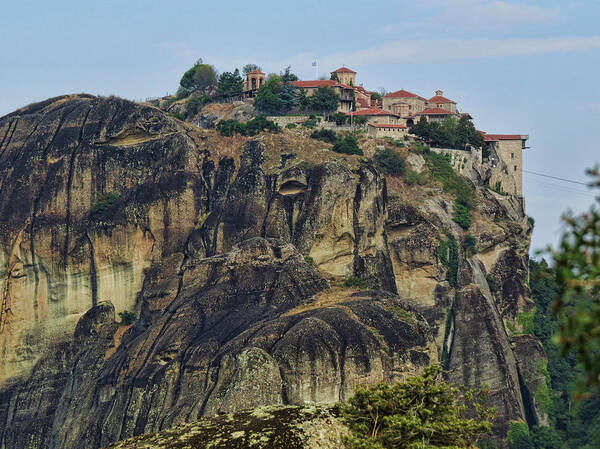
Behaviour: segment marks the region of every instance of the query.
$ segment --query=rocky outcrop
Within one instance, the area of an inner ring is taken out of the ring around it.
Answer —
[[[222,449],[244,449],[250,447],[260,449],[311,449],[315,448],[326,449],[338,449],[344,446],[346,437],[351,433],[335,410],[326,407],[310,405],[311,406],[271,406],[258,408],[253,411],[222,415],[188,424],[183,424],[157,434],[139,436],[109,445],[108,448],[121,449],[180,448],[203,449],[207,448]]]
[[[488,383],[499,415],[495,424],[498,435],[505,435],[509,420],[524,419],[544,424],[541,403],[527,397],[542,385],[527,356],[532,351],[543,360],[533,341],[520,336],[519,314],[532,310],[527,280],[529,234],[521,201],[475,186],[477,199],[470,231],[477,242],[477,255],[461,249],[465,233],[452,219],[453,200],[435,187],[415,201],[413,192],[396,191],[390,200],[385,178],[366,160],[318,149],[313,162],[306,160],[299,135],[290,133],[298,153],[272,151],[269,135],[239,141],[239,147],[223,148],[227,143],[213,131],[199,129],[173,119],[159,109],[113,98],[78,95],[53,98],[0,118],[0,274],[3,285],[0,308],[0,448],[94,448],[147,432],[156,432],[204,416],[275,404],[330,403],[346,399],[358,384],[400,379],[435,361],[444,362],[450,381],[471,386]],[[360,277],[371,290],[359,291],[341,288],[347,276]],[[443,257],[440,248],[452,241],[456,248],[452,264]],[[136,314],[133,324],[117,323],[114,318],[127,311]],[[414,169],[425,169],[425,159],[412,155]]]

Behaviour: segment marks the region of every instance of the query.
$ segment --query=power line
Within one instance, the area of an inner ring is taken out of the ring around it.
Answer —
[[[523,172],[539,176],[553,179],[575,184],[584,185],[589,187],[589,184],[587,183],[571,180],[559,177],[544,174],[531,171],[523,169]]]

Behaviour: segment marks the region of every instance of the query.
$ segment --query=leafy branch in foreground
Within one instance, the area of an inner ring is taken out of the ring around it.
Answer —
[[[342,414],[353,434],[348,440],[349,447],[353,449],[412,449],[465,448],[474,444],[478,438],[490,431],[494,409],[484,407],[481,403],[490,392],[485,386],[476,390],[462,391],[447,384],[441,378],[441,366],[433,365],[424,370],[422,375],[409,378],[392,386],[382,383],[368,387],[358,387],[354,395],[346,404],[342,405]],[[468,418],[467,413],[476,417]]]
[[[569,212],[563,218],[566,228],[557,250],[551,252],[554,261],[558,290],[557,298],[552,307],[559,318],[558,342],[564,355],[572,349],[578,356],[586,375],[587,387],[600,387],[600,381],[600,198],[596,198],[598,204],[593,204],[589,211],[577,216]],[[600,186],[600,171],[596,169],[588,172],[595,180],[591,185]]]

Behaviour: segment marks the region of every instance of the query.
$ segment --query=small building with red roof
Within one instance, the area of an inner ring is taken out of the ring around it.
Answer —
[[[367,134],[373,137],[386,137],[399,138],[403,137],[407,134],[408,130],[407,126],[403,124],[393,124],[373,123],[369,123],[367,129]]]
[[[356,86],[356,72],[346,67],[341,67],[331,72],[332,77],[337,77],[338,82],[352,86]]]
[[[427,121],[432,122],[442,122],[446,117],[450,116],[454,116],[456,114],[451,112],[446,109],[440,108],[434,107],[436,108],[428,108],[421,111],[415,114],[417,118],[425,117]]]
[[[488,147],[489,153],[488,159],[491,164],[492,168],[489,185],[495,189],[513,195],[522,196],[522,172],[523,162],[522,151],[527,148],[526,143],[529,138],[529,135],[517,134],[490,134],[480,131]]]
[[[245,89],[247,91],[257,91],[265,82],[266,78],[265,73],[259,70],[254,70],[246,74]]]
[[[383,98],[382,108],[397,113],[403,116],[414,114],[425,109],[426,103],[426,99],[414,93],[402,89],[400,90],[386,94]]]
[[[443,91],[438,89],[435,93],[435,96],[427,100],[426,108],[434,108],[445,109],[452,113],[456,113],[457,109],[456,105],[458,104],[454,101],[449,99],[443,96]]]

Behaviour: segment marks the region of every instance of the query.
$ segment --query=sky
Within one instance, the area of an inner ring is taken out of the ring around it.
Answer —
[[[405,89],[428,98],[439,88],[474,117],[476,128],[492,133],[529,134],[529,146],[524,155],[525,170],[586,183],[585,169],[600,162],[600,52],[600,1],[537,0],[509,1],[469,0],[371,1],[349,0],[338,2],[306,0],[295,2],[263,0],[256,2],[230,0],[226,2],[135,0],[70,0],[1,2],[0,29],[0,116],[32,102],[67,93],[84,92],[100,95],[114,95],[137,100],[175,92],[182,73],[200,58],[223,72],[254,62],[266,72],[279,72],[288,65],[302,79],[315,79],[315,68],[310,64],[316,59],[320,76],[345,65],[358,72],[357,81],[372,91],[382,87],[390,91]],[[560,215],[568,209],[578,212],[589,208],[595,197],[585,186],[524,173],[524,188],[527,212],[536,220],[531,251],[556,243],[561,231]]]

